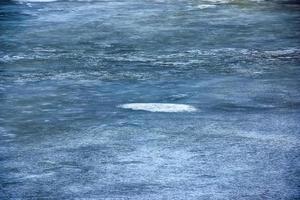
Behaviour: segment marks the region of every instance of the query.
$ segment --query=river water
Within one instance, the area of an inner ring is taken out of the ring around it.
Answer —
[[[197,0],[52,0],[24,0],[20,1],[1,1],[0,6],[0,199],[7,199],[157,199],[176,199],[180,200],[205,199],[299,199],[300,165],[300,6],[297,1]]]

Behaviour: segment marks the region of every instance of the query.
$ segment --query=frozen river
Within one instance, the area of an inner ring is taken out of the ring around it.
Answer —
[[[296,1],[198,0],[51,0],[5,1],[0,1],[0,199],[85,199],[131,200],[166,199],[182,200],[299,199],[300,174],[300,5]]]

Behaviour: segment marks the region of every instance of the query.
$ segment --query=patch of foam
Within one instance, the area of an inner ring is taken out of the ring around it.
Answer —
[[[26,179],[38,179],[45,178],[51,176],[55,174],[54,172],[48,172],[50,173],[36,174],[31,174],[25,175],[21,178]]]
[[[0,136],[2,136],[6,138],[14,138],[16,135],[12,133],[7,132],[4,128],[0,127]]]
[[[118,107],[126,109],[136,110],[140,110],[154,112],[194,112],[198,110],[194,107],[190,105],[182,104],[163,103],[129,103],[127,104],[123,104],[118,106]]]
[[[207,0],[205,1],[213,3],[224,4],[222,3],[226,4],[224,3],[229,3],[233,0]]]
[[[287,49],[275,50],[265,51],[265,53],[270,55],[273,56],[286,56],[290,55],[295,54],[299,55],[300,52],[299,49],[293,48],[289,48]]]
[[[216,5],[202,4],[203,5],[198,5],[197,8],[200,9],[214,8],[216,7]]]
[[[272,134],[268,135],[262,133],[252,132],[247,132],[245,133],[237,133],[236,136],[245,137],[245,138],[254,139],[267,142],[272,144],[273,145],[277,144],[278,145],[282,147],[280,148],[287,148],[297,146],[299,146],[299,140],[293,136],[283,135]]]
[[[18,0],[16,1],[23,2],[28,2],[32,3],[39,2],[54,2],[58,0]]]
[[[2,57],[0,57],[0,61],[3,62],[10,62],[15,61],[26,58],[22,56],[12,56],[6,55]]]

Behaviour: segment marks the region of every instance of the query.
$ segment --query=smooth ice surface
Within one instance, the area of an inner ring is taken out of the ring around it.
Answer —
[[[300,6],[297,1],[281,0],[120,0],[59,0],[52,2],[39,2],[0,0],[0,199],[56,199],[159,200],[266,200],[282,199],[287,200],[300,199],[299,189],[300,177],[300,135]],[[195,110],[195,112],[174,112]]]
[[[136,110],[141,110],[153,112],[193,112],[197,110],[197,109],[192,106],[183,104],[179,104],[163,103],[128,103],[130,104],[125,104],[119,105],[120,108]]]

